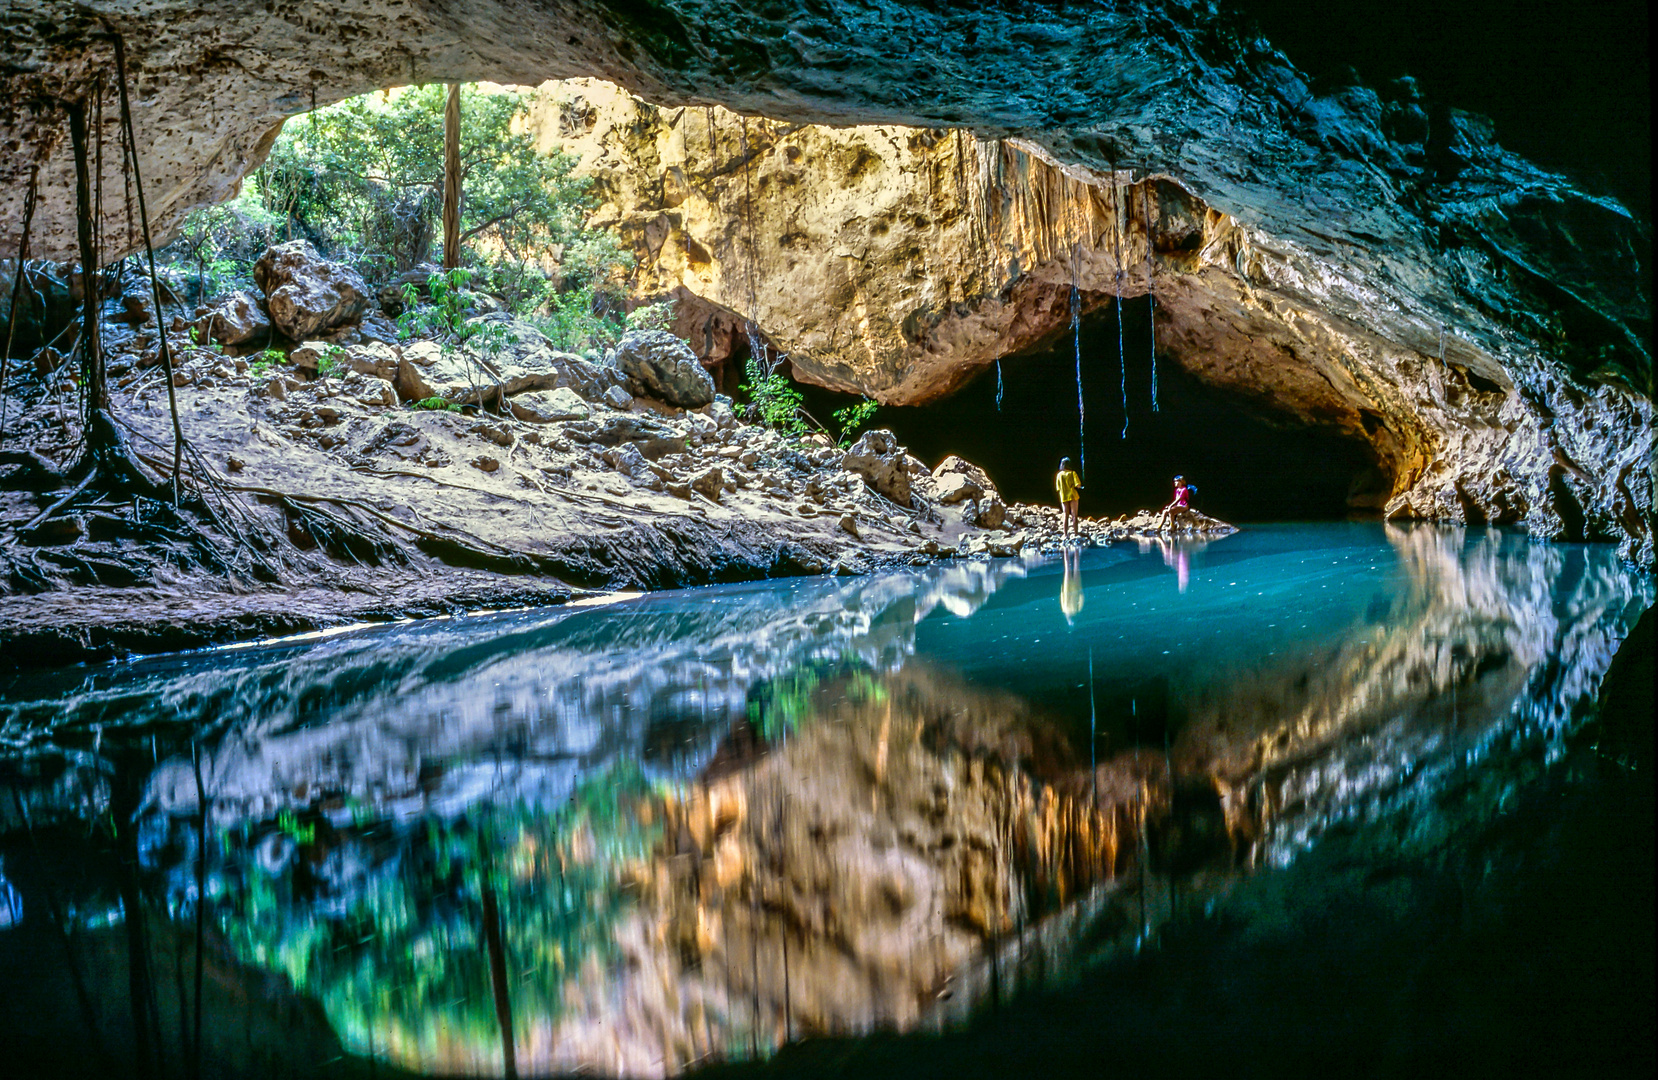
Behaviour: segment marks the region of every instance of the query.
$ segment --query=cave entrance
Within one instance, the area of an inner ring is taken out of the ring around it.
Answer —
[[[1198,485],[1197,508],[1213,516],[1236,522],[1343,519],[1354,514],[1347,502],[1350,491],[1375,475],[1373,460],[1364,441],[1265,417],[1234,397],[1202,385],[1166,356],[1157,357],[1158,411],[1153,412],[1148,304],[1144,297],[1123,302],[1123,339],[1127,365],[1128,426],[1124,438],[1123,381],[1118,362],[1118,322],[1114,303],[1084,318],[1081,330],[1087,473],[1080,511],[1098,517],[1165,505],[1176,472]],[[952,396],[925,406],[880,408],[873,425],[892,429],[901,443],[930,466],[953,452],[985,468],[1008,500],[1053,503],[1052,479],[1062,455],[1078,459],[1076,355],[1068,332],[1045,349],[1001,360],[1002,397],[998,408],[996,368],[987,369]],[[857,398],[803,386],[809,411],[821,418]]]

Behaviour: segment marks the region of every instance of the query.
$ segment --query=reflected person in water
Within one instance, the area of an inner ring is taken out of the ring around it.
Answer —
[[[1157,542],[1162,554],[1165,565],[1174,569],[1176,573],[1178,591],[1183,594],[1187,591],[1189,580],[1189,546],[1159,538]]]
[[[1074,619],[1083,607],[1084,595],[1080,577],[1080,549],[1067,547],[1063,552],[1063,577],[1060,598],[1060,605],[1068,625],[1074,625]]]

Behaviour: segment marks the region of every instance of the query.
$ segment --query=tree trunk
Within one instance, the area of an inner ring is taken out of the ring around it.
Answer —
[[[461,195],[460,132],[461,120],[459,83],[450,83],[444,115],[444,182],[442,211],[443,233],[443,267],[450,270],[460,265],[460,199]]]

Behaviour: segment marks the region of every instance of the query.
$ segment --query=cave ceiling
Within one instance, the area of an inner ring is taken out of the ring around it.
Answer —
[[[126,43],[140,158],[154,225],[164,234],[192,207],[225,199],[261,160],[285,117],[378,88],[428,81],[602,78],[660,106],[711,105],[791,123],[954,128],[1036,163],[1035,173],[1117,195],[1127,184],[1164,184],[1205,221],[1206,256],[1170,280],[1168,342],[1176,360],[1217,382],[1272,398],[1285,385],[1283,410],[1362,432],[1394,475],[1390,511],[1466,521],[1519,521],[1543,535],[1567,535],[1573,519],[1652,561],[1650,227],[1619,204],[1503,150],[1485,119],[1421,99],[1407,81],[1379,87],[1308,78],[1241,19],[1206,3],[1004,4],[863,0],[345,0],[329,6],[279,0],[9,0],[0,15],[0,257],[15,251],[31,171],[40,177],[31,253],[65,261],[75,257],[70,157],[62,104],[104,86],[103,138],[115,145],[112,36]],[[927,340],[914,340],[836,382],[895,400],[926,400],[985,360],[969,351],[936,377],[909,370],[926,362]],[[1054,272],[1004,274],[1005,295],[969,297],[928,332],[945,334],[989,305],[1042,294]],[[131,249],[136,233],[119,200],[106,195],[105,248]],[[1004,175],[996,192],[1015,201],[1039,190]],[[105,192],[121,191],[117,152],[108,153]]]

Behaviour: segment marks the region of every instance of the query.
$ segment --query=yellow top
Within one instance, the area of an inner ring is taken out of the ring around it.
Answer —
[[[1067,503],[1078,499],[1082,486],[1078,474],[1071,470],[1063,470],[1056,476],[1056,489],[1061,503]]]

